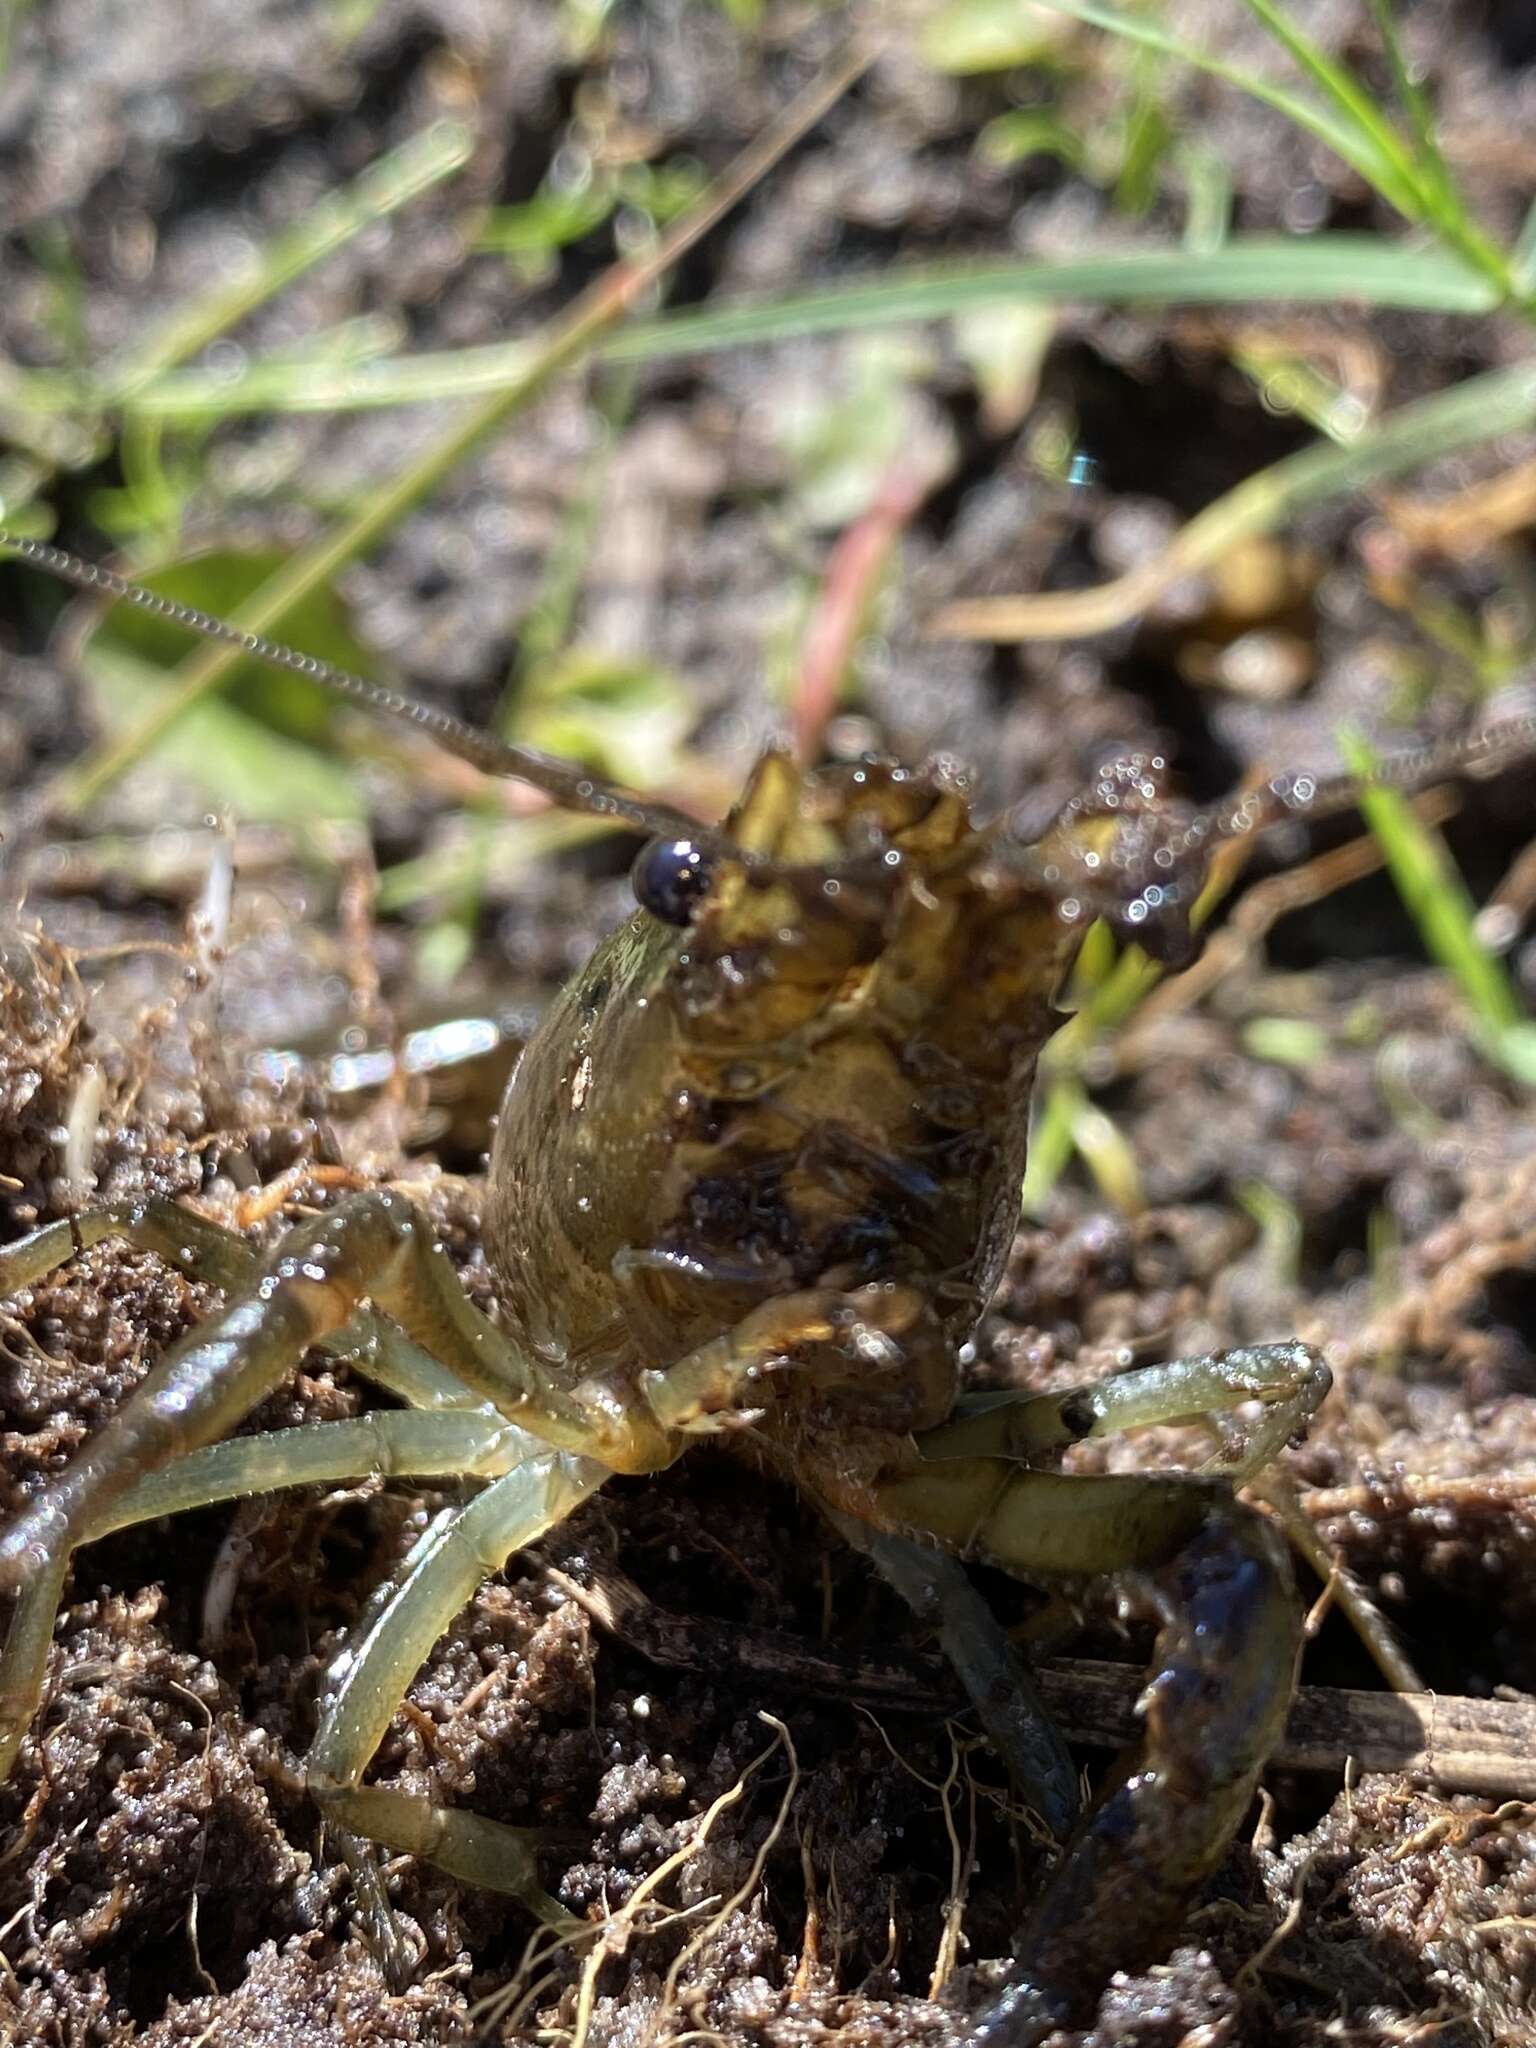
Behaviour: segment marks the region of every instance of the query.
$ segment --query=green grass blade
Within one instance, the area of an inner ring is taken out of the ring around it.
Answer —
[[[1042,6],[1184,62],[1239,89],[1282,113],[1298,127],[1320,140],[1371,184],[1398,212],[1415,221],[1422,216],[1421,194],[1416,179],[1404,176],[1402,144],[1394,137],[1396,149],[1385,149],[1372,132],[1344,114],[1199,48],[1148,21],[1082,0],[1038,0]]]
[[[474,138],[467,124],[440,119],[368,168],[347,189],[328,195],[304,218],[260,249],[240,277],[175,312],[86,389],[73,374],[0,370],[6,391],[14,390],[34,415],[70,411],[86,413],[90,442],[104,444],[99,414],[122,407],[135,392],[197,351],[368,224],[382,218],[456,170],[469,156]],[[0,503],[14,526],[24,515],[24,508],[58,469],[86,467],[95,447],[73,455],[63,448],[22,483],[10,477]]]
[[[1311,41],[1273,0],[1245,0],[1250,12],[1263,24],[1269,34],[1332,103],[1341,121],[1359,136],[1362,148],[1377,151],[1404,189],[1422,198],[1423,188],[1420,168],[1399,134],[1351,72]]]
[[[1133,1147],[1105,1112],[1091,1101],[1077,1074],[1062,1072],[1054,1076],[1044,1090],[1042,1106],[1032,1123],[1025,1177],[1021,1190],[1021,1209],[1026,1216],[1039,1219],[1047,1213],[1050,1196],[1074,1154],[1082,1159],[1104,1199],[1123,1214],[1135,1215],[1146,1206]]]
[[[1135,1152],[1124,1133],[1101,1107],[1085,1096],[1078,1102],[1072,1124],[1073,1149],[1086,1165],[1101,1195],[1122,1215],[1138,1215],[1147,1207]]]
[[[1026,1170],[1021,1190],[1021,1208],[1024,1215],[1037,1220],[1045,1216],[1050,1196],[1075,1150],[1074,1127],[1088,1098],[1074,1075],[1061,1074],[1050,1085],[1032,1119]]]
[[[1135,248],[1084,258],[924,268],[760,303],[690,311],[633,324],[594,351],[603,360],[641,363],[827,333],[864,331],[949,317],[992,305],[1077,303],[1139,305],[1283,302],[1385,306],[1476,315],[1496,308],[1502,294],[1485,278],[1446,250],[1407,247],[1374,234],[1341,233],[1303,238],[1240,235],[1208,249]],[[255,364],[235,381],[192,371],[163,376],[134,395],[134,409],[190,419],[262,410],[343,410],[482,396],[512,388],[526,375],[535,344],[518,342],[331,366],[323,362]],[[41,403],[58,402],[58,379],[39,394]]]
[[[272,239],[254,258],[243,275],[187,307],[179,308],[105,376],[101,400],[109,406],[121,403],[161,371],[195,353],[371,223],[383,218],[458,170],[469,159],[475,136],[467,123],[439,119],[367,169],[345,189],[326,195],[305,217]]]
[[[1368,428],[1370,416],[1365,403],[1306,358],[1261,334],[1256,339],[1236,341],[1229,346],[1229,359],[1246,375],[1267,405],[1302,419],[1316,431],[1341,444],[1353,442]]]
[[[1426,95],[1414,77],[1398,29],[1394,0],[1368,0],[1391,70],[1397,96],[1412,125],[1423,173],[1430,177],[1444,194],[1456,199],[1454,184],[1435,134],[1433,111]]]
[[[1229,238],[1233,201],[1232,182],[1228,167],[1216,151],[1183,140],[1174,151],[1186,194],[1186,218],[1183,233],[1183,246],[1188,253],[1211,255],[1220,250]]]
[[[614,456],[633,411],[637,380],[633,370],[621,370],[596,379],[593,411],[603,431],[583,465],[532,599],[519,624],[517,654],[490,721],[490,729],[508,739],[514,738],[520,697],[542,665],[553,663],[568,647],[582,589],[598,534]]]
[[[1432,109],[1413,77],[1399,37],[1392,0],[1369,0],[1393,77],[1395,90],[1412,127],[1413,141],[1407,144],[1351,72],[1306,41],[1273,0],[1246,0],[1249,6],[1319,82],[1380,139],[1384,149],[1401,152],[1405,172],[1421,195],[1421,215],[1471,262],[1507,289],[1509,281],[1504,255],[1473,220],[1444,160],[1435,135]],[[1310,57],[1304,59],[1298,52],[1303,44]]]
[[[1139,247],[1082,258],[1027,260],[992,266],[945,266],[829,288],[776,303],[674,314],[630,329],[605,351],[610,357],[647,360],[712,347],[892,321],[941,317],[982,304],[1015,301],[1158,305],[1260,301],[1353,302],[1410,309],[1470,312],[1496,308],[1500,297],[1484,278],[1444,250],[1406,247],[1377,234],[1341,233],[1311,237],[1235,236],[1213,250]]]
[[[1518,294],[1529,295],[1536,291],[1536,200],[1532,200],[1509,257],[1509,271],[1512,289]]]
[[[1522,1031],[1530,1024],[1501,962],[1481,943],[1475,928],[1475,907],[1439,833],[1419,818],[1402,792],[1370,783],[1378,761],[1361,735],[1347,731],[1338,736],[1346,764],[1361,780],[1360,809],[1383,852],[1386,866],[1421,935],[1428,954],[1452,975],[1496,1053],[1505,1034]]]
[[[583,815],[552,810],[523,817],[502,817],[488,850],[469,834],[380,871],[376,896],[377,909],[388,915],[409,911],[471,886],[514,890],[538,863],[553,854],[592,842],[613,829],[606,821]]]
[[[1297,1208],[1276,1190],[1259,1181],[1247,1181],[1237,1188],[1238,1199],[1259,1230],[1259,1255],[1272,1283],[1284,1288],[1293,1288],[1298,1284],[1305,1226]]]

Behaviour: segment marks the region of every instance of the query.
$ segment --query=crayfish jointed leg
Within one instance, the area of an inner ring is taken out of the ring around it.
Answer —
[[[489,1481],[468,1504],[440,1516],[369,1608],[333,1673],[305,1780],[337,1826],[431,1859],[470,1883],[515,1892],[547,1919],[559,1911],[537,1884],[529,1832],[362,1779],[387,1724],[431,1646],[487,1573],[566,1515],[614,1470],[668,1463],[691,1428],[708,1427],[755,1389],[758,1359],[809,1345],[812,1373],[832,1371],[844,1346],[873,1368],[937,1348],[920,1300],[893,1286],[782,1297],[727,1337],[641,1379],[641,1402],[593,1383],[559,1388],[472,1307],[426,1223],[402,1197],[377,1191],[298,1226],[263,1266],[241,1241],[167,1204],[93,1212],[0,1251],[0,1288],[28,1284],[82,1246],[116,1233],[231,1287],[228,1305],[165,1356],[124,1408],[0,1539],[0,1578],[18,1597],[0,1667],[0,1762],[8,1765],[37,1704],[51,1626],[73,1549],[129,1522],[280,1486],[394,1473]],[[861,1502],[816,1489],[904,1541],[916,1535],[1036,1579],[1131,1575],[1153,1592],[1161,1622],[1143,1755],[1080,1825],[1020,1941],[1015,1979],[983,2026],[983,2037],[1019,2047],[1091,1998],[1113,1969],[1156,1953],[1191,1891],[1223,1854],[1279,1733],[1300,1643],[1284,1552],[1265,1523],[1235,1500],[1231,1484],[1308,1415],[1327,1386],[1326,1368],[1303,1346],[1275,1346],[1152,1368],[1067,1394],[1008,1400],[919,1434],[916,1463],[871,1481]],[[1221,1477],[1067,1476],[1025,1464],[1086,1436],[1256,1400],[1268,1412]],[[363,1369],[419,1408],[217,1443],[314,1343],[336,1348],[360,1345]],[[941,1398],[936,1368],[919,1408]]]
[[[1160,1621],[1150,1682],[1143,1695],[1144,1743],[1076,1830],[1019,1938],[1011,1984],[977,2038],[1011,2048],[1029,2048],[1053,2026],[1085,2017],[1113,1971],[1144,1966],[1162,1953],[1194,1889],[1220,1864],[1284,1727],[1301,1646],[1301,1619],[1282,1542],[1260,1515],[1236,1500],[1225,1480],[1159,1475],[1075,1476],[1025,1470],[999,1460],[957,1459],[875,1489],[879,1510],[901,1525],[1036,1581],[1120,1574],[1150,1594]]]
[[[480,1406],[428,1412],[375,1410],[354,1419],[262,1433],[202,1448],[143,1476],[92,1522],[83,1541],[94,1541],[118,1530],[196,1508],[298,1486],[351,1484],[377,1477],[481,1479],[499,1476],[541,1447],[524,1432]],[[62,1549],[42,1567],[27,1574],[18,1593],[0,1659],[0,1782],[6,1777],[42,1696],[48,1648],[69,1562],[69,1552]]]
[[[137,1478],[231,1430],[313,1345],[335,1336],[369,1298],[424,1346],[463,1386],[466,1397],[487,1403],[551,1444],[600,1457],[614,1470],[671,1459],[661,1430],[620,1414],[608,1403],[583,1402],[559,1389],[471,1305],[424,1219],[403,1197],[379,1190],[347,1198],[332,1211],[295,1227],[251,1287],[164,1356],[124,1407],[0,1535],[0,1591],[17,1591],[28,1577],[78,1545]],[[25,1284],[75,1247],[115,1233],[156,1251],[186,1244],[185,1217],[165,1204],[124,1213],[109,1210],[45,1229],[0,1253],[0,1292]]]
[[[1030,2048],[1056,2026],[1085,2018],[1112,1971],[1150,1962],[1162,1953],[1193,1891],[1221,1861],[1283,1729],[1301,1646],[1301,1622],[1284,1546],[1269,1522],[1236,1498],[1232,1487],[1303,1423],[1327,1391],[1330,1376],[1321,1358],[1302,1344],[1282,1344],[1146,1368],[1061,1394],[1003,1398],[918,1437],[919,1462],[870,1484],[862,1511],[872,1520],[1046,1584],[1105,1577],[1134,1587],[1149,1599],[1160,1623],[1149,1684],[1142,1698],[1144,1742],[1077,1828],[1019,1938],[1010,1982],[981,2021],[976,2048]],[[1093,1435],[1239,1406],[1257,1398],[1266,1410],[1243,1447],[1206,1474],[1079,1475],[1032,1469],[1025,1463]]]
[[[1263,1404],[1264,1416],[1246,1435],[1239,1454],[1218,1460],[1217,1467],[1237,1484],[1261,1468],[1306,1424],[1331,1387],[1331,1373],[1321,1356],[1305,1343],[1290,1341],[1243,1347],[1130,1370],[1056,1393],[984,1395],[957,1403],[953,1420],[925,1434],[921,1443],[925,1459],[991,1454],[1029,1463],[1081,1441],[1232,1410],[1253,1400]]]
[[[1064,1740],[1049,1713],[1025,1663],[990,1606],[957,1559],[907,1537],[861,1524],[852,1515],[836,1514],[833,1521],[854,1545],[866,1551],[880,1572],[923,1623],[933,1628],[944,1654],[970,1697],[978,1718],[1014,1782],[1015,1792],[1058,1839],[1067,1836],[1080,1810],[1077,1774]]]
[[[360,1781],[385,1726],[429,1648],[486,1573],[565,1515],[610,1474],[611,1462],[582,1454],[590,1444],[619,1460],[654,1456],[661,1432],[643,1417],[626,1439],[618,1415],[603,1406],[589,1419],[580,1402],[553,1389],[467,1300],[423,1218],[404,1200],[383,1191],[354,1198],[295,1229],[263,1267],[240,1240],[167,1203],[101,1210],[39,1231],[0,1252],[0,1291],[31,1283],[82,1246],[115,1234],[237,1288],[227,1306],[168,1353],[120,1412],[14,1520],[0,1541],[0,1582],[17,1596],[0,1665],[0,1774],[7,1770],[39,1703],[51,1630],[72,1552],[83,1543],[137,1521],[282,1486],[396,1473],[491,1480],[483,1492],[428,1533],[344,1660],[307,1776],[314,1792],[338,1823],[435,1859],[473,1882],[516,1891],[547,1917],[556,1909],[533,1882],[530,1839],[524,1832]],[[347,1332],[360,1336],[372,1376],[434,1406],[216,1443],[317,1343],[335,1345]],[[439,1364],[361,1306],[367,1297],[395,1315],[444,1360]]]
[[[361,1779],[415,1673],[436,1641],[486,1577],[568,1514],[611,1475],[605,1465],[569,1453],[550,1450],[528,1458],[463,1507],[447,1511],[429,1526],[381,1597],[376,1598],[330,1675],[332,1684],[305,1767],[306,1785],[339,1824],[373,1840],[429,1860],[468,1884],[516,1894],[545,1920],[560,1921],[566,1916],[537,1886],[534,1858],[535,1833],[388,1787],[362,1785]]]

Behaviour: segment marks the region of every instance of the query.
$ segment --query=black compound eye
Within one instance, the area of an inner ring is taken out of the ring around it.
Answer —
[[[706,851],[690,840],[653,840],[638,855],[632,871],[632,882],[637,904],[659,920],[675,926],[688,926],[710,887],[713,863]]]

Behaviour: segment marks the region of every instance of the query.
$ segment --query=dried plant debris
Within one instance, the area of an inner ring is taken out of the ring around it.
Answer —
[[[70,954],[35,934],[16,928],[0,938],[0,1121],[8,1137],[0,1191],[19,1222],[26,1216],[25,1199],[60,1171],[58,1132],[66,1130],[89,1064],[79,1044],[85,1006]]]

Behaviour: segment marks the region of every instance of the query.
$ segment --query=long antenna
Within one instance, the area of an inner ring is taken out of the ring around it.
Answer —
[[[1361,788],[1388,788],[1413,793],[1440,781],[1493,775],[1536,755],[1536,714],[1523,714],[1499,721],[1466,738],[1403,749],[1376,761],[1366,776],[1344,773],[1321,778],[1302,772],[1274,776],[1260,789],[1245,793],[1224,810],[1203,814],[1205,832],[1210,842],[1239,838],[1290,818],[1320,819],[1357,807]]]
[[[876,851],[859,853],[842,862],[800,865],[737,846],[719,827],[666,804],[646,800],[586,771],[578,764],[500,739],[448,713],[345,669],[159,593],[52,544],[21,536],[0,526],[0,558],[11,555],[84,592],[124,602],[256,660],[309,679],[337,696],[423,733],[447,751],[488,774],[520,780],[542,791],[562,808],[598,817],[652,838],[683,840],[742,867],[759,887],[779,881],[820,891],[830,879],[860,881],[885,893],[895,886],[896,876]],[[35,807],[25,813],[29,827],[40,814]]]
[[[250,657],[314,681],[335,694],[424,733],[449,752],[489,774],[514,778],[536,787],[566,809],[602,817],[653,837],[698,837],[700,822],[669,806],[648,802],[587,773],[577,765],[497,738],[440,709],[422,703],[315,656],[301,653],[256,633],[244,631],[208,613],[165,596],[48,543],[19,536],[0,528],[0,551],[8,552],[80,590],[128,603],[209,640],[235,647]]]
[[[1057,827],[1068,827],[1065,846],[1052,834],[1041,844],[994,842],[992,854],[1008,877],[1024,880],[1052,899],[1069,923],[1086,924],[1099,916],[1168,965],[1186,965],[1194,937],[1191,915],[1217,848],[1250,839],[1282,821],[1320,819],[1358,808],[1362,790],[1387,787],[1414,794],[1442,781],[1490,776],[1536,758],[1536,715],[1522,714],[1495,723],[1465,739],[1404,749],[1375,763],[1368,774],[1343,773],[1320,777],[1305,771],[1281,773],[1225,804],[1190,813],[1150,802],[1122,811],[1126,830],[1107,859],[1101,851],[1070,844],[1073,818],[1096,816],[1090,800],[1074,799],[1057,818]]]
[[[310,679],[342,698],[425,734],[446,750],[484,772],[526,781],[564,808],[605,819],[651,837],[688,839],[740,862],[762,883],[781,878],[820,888],[830,874],[890,886],[895,877],[876,854],[857,854],[844,862],[801,868],[735,847],[715,828],[670,806],[645,800],[558,757],[499,739],[449,713],[154,591],[56,546],[0,529],[0,556],[8,553],[83,591],[120,600],[270,665]],[[1469,738],[1412,748],[1387,756],[1365,777],[1286,772],[1224,806],[1196,813],[1161,842],[1175,857],[1208,855],[1220,843],[1244,839],[1286,820],[1324,818],[1356,807],[1362,785],[1415,791],[1441,780],[1491,774],[1536,756],[1536,715],[1521,715],[1494,724]],[[1006,861],[1012,874],[1030,873],[1038,887],[1073,907],[1074,915],[1126,914],[1106,874],[1065,873],[1035,849],[1014,845]]]

